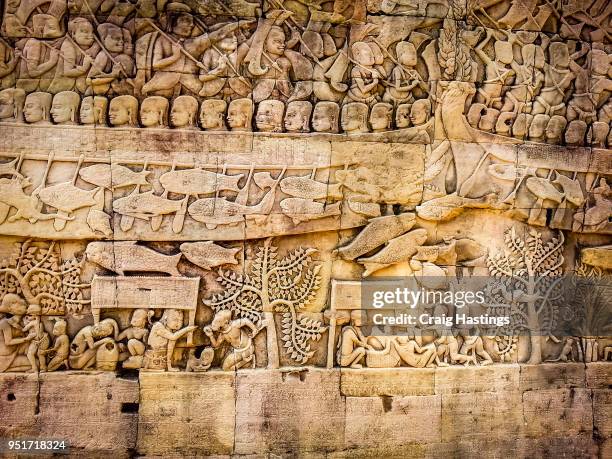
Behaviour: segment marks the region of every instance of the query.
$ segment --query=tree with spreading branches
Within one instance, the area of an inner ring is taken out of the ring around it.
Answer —
[[[249,319],[258,325],[265,327],[269,368],[278,368],[280,364],[278,345],[274,313],[281,313],[281,326],[283,347],[291,359],[299,364],[305,364],[312,356],[311,341],[318,341],[325,328],[321,323],[302,314],[306,306],[313,301],[320,286],[319,265],[313,265],[311,255],[318,250],[299,248],[278,259],[277,247],[271,246],[271,238],[267,238],[258,250],[248,274],[243,275],[230,270],[220,270],[217,280],[224,288],[222,292],[214,295],[203,303],[216,310],[231,310],[234,317]]]
[[[516,231],[513,227],[506,232],[504,241],[507,249],[487,257],[487,262],[490,274],[497,280],[489,289],[490,299],[488,312],[493,315],[510,317],[510,324],[499,332],[510,338],[525,332],[529,333],[531,348],[528,363],[535,364],[542,362],[542,340],[549,336],[557,321],[557,301],[563,296],[562,274],[564,237],[562,232],[545,243],[540,233],[533,229],[523,239],[517,235]]]
[[[28,304],[39,304],[43,315],[62,315],[68,312],[75,315],[80,315],[84,305],[89,304],[90,300],[86,298],[84,292],[91,284],[81,282],[81,271],[84,261],[73,258],[62,261],[58,244],[54,241],[49,244],[45,243],[36,243],[30,240],[15,244],[15,249],[12,256],[0,262],[0,297],[12,293],[22,296]]]

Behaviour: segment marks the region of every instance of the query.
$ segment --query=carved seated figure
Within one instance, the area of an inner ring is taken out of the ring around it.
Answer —
[[[16,82],[16,74],[15,70],[19,59],[15,54],[14,49],[6,43],[0,40],[0,90],[14,87]]]
[[[202,129],[209,131],[225,131],[226,128],[224,120],[227,107],[227,103],[223,100],[209,99],[202,102],[200,110],[200,122]]]
[[[193,130],[198,128],[196,122],[198,111],[198,103],[194,96],[183,95],[178,97],[173,101],[170,113],[170,120],[173,127],[179,129],[184,129]]]
[[[142,102],[140,109],[140,118],[142,126],[146,128],[167,128],[168,105],[168,101],[165,97],[157,96],[152,96],[144,99]]]
[[[26,97],[25,91],[23,89],[15,88],[11,88],[0,91],[0,121],[5,122],[16,122],[20,123],[24,121],[23,114],[23,110]]]
[[[244,99],[238,99],[231,101],[228,107],[227,120],[227,124],[231,131],[242,131],[247,132],[252,130],[253,103],[251,99],[242,98]]]
[[[52,333],[55,338],[52,346],[48,349],[43,351],[46,360],[47,356],[48,356],[52,359],[46,363],[46,367],[47,371],[54,371],[63,366],[67,369],[70,369],[68,360],[70,349],[70,341],[67,333],[67,325],[66,321],[62,319],[57,319],[53,327]]]
[[[391,104],[382,102],[380,103],[376,103],[372,108],[370,113],[369,122],[373,132],[383,132],[388,130],[391,128],[393,108]]]
[[[412,91],[415,87],[419,86],[426,90],[428,86],[423,82],[421,77],[416,70],[417,60],[417,55],[415,46],[409,42],[401,41],[396,46],[396,51],[398,63],[394,67],[388,80],[388,85],[383,96],[383,101],[391,103],[395,105],[414,102],[414,98]]]
[[[33,92],[35,93],[28,94],[25,100],[24,111],[24,117],[27,123],[32,124],[37,124],[42,125],[51,124],[50,119],[50,112],[52,101],[52,95],[48,93],[38,92]]]
[[[176,342],[188,333],[196,329],[196,325],[183,327],[183,311],[174,309],[168,309],[164,311],[161,319],[153,324],[147,342],[147,347],[144,357],[143,367],[147,369],[174,371],[179,371],[181,370],[172,366],[172,359]]]
[[[244,367],[250,364],[254,369],[255,365],[255,351],[253,339],[260,330],[254,323],[247,319],[240,319],[232,320],[232,313],[228,310],[221,310],[215,314],[211,325],[204,327],[204,332],[210,340],[213,348],[217,348],[226,342],[232,347],[223,360],[222,367],[223,371],[234,371]]]
[[[6,293],[2,299],[0,306],[0,313],[4,313],[0,319],[0,373],[8,371],[25,371],[31,367],[30,363],[25,355],[32,337],[23,333],[21,322],[27,311],[27,306],[25,301],[17,295],[12,293]],[[4,315],[9,313],[10,317]]]
[[[109,106],[109,120],[111,125],[115,127],[134,127],[138,126],[138,101],[135,97],[128,95],[123,95],[111,99]]]
[[[368,43],[362,42],[355,42],[351,48],[353,60],[356,62],[351,71],[351,84],[345,102],[356,102],[371,105],[380,100],[378,92],[381,81],[386,75],[382,66],[377,66],[374,54]]]
[[[548,47],[550,64],[545,64],[544,81],[544,85],[540,92],[533,103],[532,114],[536,115],[541,114],[552,115],[556,114],[565,115],[566,110],[564,100],[566,91],[575,78],[575,73],[571,71],[569,67],[576,65],[569,55],[568,43],[554,42]]]
[[[350,134],[359,134],[368,132],[367,119],[368,121],[368,106],[363,103],[354,102],[345,104],[342,108],[341,115],[341,125],[345,133]]]
[[[258,104],[255,120],[257,129],[262,132],[282,132],[283,124],[283,115],[285,106],[283,102],[276,100],[266,100]]]
[[[101,321],[97,324],[83,327],[76,335],[71,343],[69,361],[71,369],[82,369],[84,370],[93,368],[96,364],[98,349],[102,346],[115,344],[119,332],[119,328],[115,320],[109,318]]]
[[[361,330],[362,320],[362,310],[355,310],[350,312],[350,325],[344,326],[342,330],[338,349],[337,358],[338,364],[342,367],[347,367],[359,369],[363,366],[360,362],[362,362],[366,354],[366,350],[371,348]]]
[[[125,369],[137,369],[142,367],[147,340],[149,335],[149,331],[146,327],[154,312],[153,310],[140,309],[136,309],[132,314],[130,323],[130,327],[122,331],[118,336],[117,341],[127,340],[127,347],[129,355],[122,365]]]
[[[49,44],[45,41],[34,38],[28,38],[23,44],[17,81],[16,85],[28,93],[38,91],[47,91],[55,75],[55,68],[59,59],[59,50]]]
[[[87,96],[82,99],[79,115],[81,124],[85,125],[106,126],[106,115],[108,104],[108,99],[101,96]]]
[[[70,91],[64,91],[55,95],[53,98],[51,110],[51,116],[55,124],[62,125],[72,125],[77,124],[77,115],[79,110],[80,96],[76,92]]]
[[[419,368],[428,368],[435,367],[435,363],[438,359],[436,347],[433,342],[420,346],[415,339],[411,339],[407,336],[399,336],[396,338],[395,347],[397,352],[402,360],[409,366]]]
[[[321,101],[315,105],[312,117],[312,128],[315,132],[332,133],[338,133],[338,128],[339,114],[340,110],[337,103],[328,101]]]
[[[295,132],[300,133],[305,132],[309,132],[310,121],[310,117],[312,110],[312,104],[307,101],[293,101],[288,104],[284,119],[284,124],[286,132]]]

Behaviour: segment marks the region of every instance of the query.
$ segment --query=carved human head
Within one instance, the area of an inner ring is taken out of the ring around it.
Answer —
[[[236,35],[232,33],[218,41],[215,46],[217,49],[227,54],[229,54],[233,52],[237,49],[238,43]]]
[[[283,102],[276,100],[266,100],[259,103],[255,119],[257,130],[264,132],[282,132],[283,116],[285,106]]]
[[[169,20],[170,31],[179,36],[185,38],[191,36],[194,26],[194,20],[189,6],[185,4],[177,2],[173,2],[166,5],[166,10]]]
[[[68,32],[74,41],[75,42],[82,47],[88,47],[92,46],[95,40],[94,37],[94,30],[92,25],[89,20],[82,17],[75,17],[68,22]]]
[[[533,115],[523,113],[519,113],[516,118],[512,126],[512,136],[516,138],[522,139],[526,137],[533,119]]]
[[[375,58],[374,54],[372,50],[368,44],[364,42],[355,42],[351,47],[352,56],[355,61],[362,65],[367,66],[373,66],[375,63]]]
[[[513,48],[511,42],[501,40],[497,40],[494,45],[495,55],[495,59],[504,64],[508,64],[512,63],[514,59],[513,52]]]
[[[347,133],[353,133],[368,132],[367,122],[368,116],[368,106],[363,103],[354,102],[345,104],[342,108],[341,117],[341,125],[343,130]]]
[[[550,66],[558,68],[568,68],[570,59],[569,52],[567,43],[561,42],[554,42],[549,45],[549,50]]]
[[[222,310],[217,312],[214,317],[211,323],[211,327],[215,332],[224,328],[230,323],[232,318],[232,314],[230,310]]]
[[[591,60],[591,71],[595,74],[601,76],[608,75],[611,71],[610,67],[612,66],[612,55],[607,54],[604,50],[598,49],[592,49],[590,54]]]
[[[533,119],[529,128],[529,140],[536,141],[543,141],[545,137],[545,130],[550,118],[548,115],[542,114],[538,114],[533,117]]]
[[[79,109],[80,98],[79,94],[73,91],[62,91],[53,96],[51,111],[51,116],[55,124],[62,124],[64,125],[77,123],[77,116]]]
[[[412,104],[411,112],[410,117],[411,121],[414,126],[419,126],[427,122],[429,119],[431,111],[431,102],[427,99],[419,99]]]
[[[107,50],[112,53],[120,53],[124,51],[125,43],[125,34],[123,29],[112,23],[104,23],[97,26],[98,34],[100,35],[102,42]]]
[[[575,146],[579,146],[583,145],[588,127],[585,121],[579,120],[572,120],[569,124],[565,133],[565,141],[566,145]]]
[[[315,132],[338,133],[339,110],[340,111],[338,104],[328,101],[321,101],[316,104],[313,111],[312,120],[312,127]]]
[[[307,101],[293,101],[288,104],[284,119],[284,127],[287,132],[309,132],[310,122],[310,117],[312,110],[312,104]]]
[[[547,125],[545,133],[546,141],[548,143],[557,144],[561,143],[563,138],[563,134],[567,125],[567,120],[563,117],[559,115],[553,115],[550,119]]]
[[[58,18],[52,15],[48,14],[36,14],[32,16],[32,28],[35,35],[42,38],[56,38],[62,36],[63,32]]]
[[[398,129],[406,128],[410,126],[410,118],[411,104],[401,104],[397,106],[395,117],[395,124]]]
[[[101,96],[87,96],[82,99],[80,109],[79,116],[81,124],[86,125],[106,126],[106,114],[108,106],[108,98]]]
[[[154,311],[140,308],[133,311],[130,323],[132,327],[144,328],[147,324]]]
[[[279,56],[283,54],[285,50],[285,32],[281,27],[277,26],[272,26],[266,38],[264,46],[264,50],[268,52],[273,55]]]
[[[499,116],[495,125],[495,132],[501,135],[510,136],[511,128],[516,117],[516,113],[512,112],[502,112]]]
[[[26,96],[25,91],[19,88],[11,88],[0,91],[0,120],[6,121],[23,122],[23,109]]]
[[[485,104],[479,103],[473,103],[470,107],[467,114],[467,121],[472,127],[477,128],[480,122],[481,117],[485,115],[487,108]]]
[[[134,127],[138,125],[138,101],[134,96],[128,95],[123,95],[111,99],[109,109],[109,120],[111,125],[117,127],[123,127],[125,126]]]
[[[227,104],[224,100],[209,99],[202,102],[200,110],[200,124],[203,129],[211,131],[222,131],[226,130],[225,122],[224,122]]]
[[[0,304],[0,313],[6,313],[21,317],[26,314],[27,309],[27,305],[25,301],[18,294],[8,293],[4,295]]]
[[[231,101],[228,108],[227,119],[227,124],[232,131],[251,131],[252,127],[253,103],[251,99],[243,98]]]
[[[481,116],[478,126],[479,129],[486,132],[492,132],[496,124],[500,111],[496,109],[492,108],[487,108],[484,112],[483,116]]]
[[[54,324],[52,332],[53,335],[57,337],[66,334],[67,328],[67,324],[65,320],[63,319],[57,319]]]
[[[605,122],[599,121],[592,123],[592,137],[593,147],[598,148],[606,148],[607,137],[610,130],[610,124]]]
[[[196,128],[196,119],[198,112],[198,103],[194,96],[183,95],[178,97],[173,101],[170,116],[170,120],[173,127],[184,129],[192,129]]]
[[[168,101],[165,97],[157,96],[151,96],[143,99],[140,109],[140,118],[142,126],[146,128],[163,128],[167,127]]]
[[[381,102],[375,104],[372,108],[370,112],[369,121],[371,128],[373,132],[382,132],[387,130],[391,128],[393,107],[391,104]]]
[[[363,311],[361,310],[352,310],[350,313],[350,321],[352,325],[359,327],[362,325],[363,321]]]
[[[412,67],[416,66],[417,62],[417,55],[415,46],[411,42],[401,41],[396,45],[396,50],[397,58],[400,64],[404,66]]]
[[[50,112],[52,100],[52,94],[41,92],[35,92],[27,95],[24,107],[24,116],[27,123],[34,124],[46,124],[50,123]]]
[[[166,309],[163,314],[159,322],[166,326],[169,330],[176,331],[183,327],[183,313],[181,310],[173,309]]]
[[[106,319],[102,320],[98,323],[93,325],[91,332],[93,337],[97,339],[112,336],[118,335],[118,325],[116,321],[110,317]]]

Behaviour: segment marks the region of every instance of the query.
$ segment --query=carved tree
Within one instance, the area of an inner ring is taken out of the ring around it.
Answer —
[[[222,292],[203,302],[217,311],[225,309],[230,309],[235,317],[248,318],[257,324],[261,324],[266,327],[268,368],[278,368],[280,364],[274,315],[274,311],[282,314],[281,325],[283,346],[291,359],[300,364],[306,363],[315,352],[311,349],[310,340],[318,341],[325,328],[320,322],[299,314],[315,297],[320,286],[319,265],[312,266],[311,255],[318,250],[310,248],[306,249],[299,248],[289,253],[281,259],[277,259],[277,248],[272,245],[269,237],[259,249],[248,274],[242,275],[232,271],[219,270],[218,282],[226,289]]]
[[[546,243],[542,240],[542,234],[532,229],[524,239],[517,236],[515,229],[511,228],[505,234],[506,250],[488,257],[487,261],[490,274],[499,280],[491,289],[493,302],[489,304],[489,313],[500,316],[505,315],[511,317],[511,323],[505,333],[510,337],[525,331],[529,333],[531,345],[529,363],[542,363],[542,339],[550,333],[556,323],[557,307],[555,302],[562,294],[561,279],[563,259],[562,253],[564,239],[563,232]]]
[[[3,260],[0,264],[0,296],[10,293],[21,295],[28,304],[40,304],[43,315],[60,315],[69,312],[75,315],[80,314],[84,305],[89,304],[90,300],[85,298],[84,290],[89,288],[90,284],[82,282],[80,277],[83,261],[73,258],[62,261],[58,245],[55,241],[48,244],[37,244],[29,240],[16,244],[14,255],[7,260]]]

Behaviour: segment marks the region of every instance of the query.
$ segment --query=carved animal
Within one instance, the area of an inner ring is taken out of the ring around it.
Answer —
[[[97,203],[93,196],[97,193],[98,189],[88,190],[83,190],[73,185],[72,182],[65,182],[59,184],[47,187],[40,191],[39,197],[42,202],[63,212],[69,213],[80,208],[93,206]]]
[[[371,257],[363,258],[356,260],[365,267],[365,271],[362,277],[367,277],[373,273],[394,264],[410,260],[411,257],[416,254],[418,246],[424,244],[427,238],[427,231],[424,229],[415,229],[401,236],[391,239],[383,249]]]
[[[237,264],[236,256],[240,251],[241,247],[231,248],[226,248],[216,244],[211,241],[202,241],[204,242],[186,243],[180,244],[180,250],[189,261],[197,266],[207,270],[211,270],[215,267],[226,264]]]
[[[122,276],[127,271],[160,272],[169,274],[172,276],[180,276],[177,266],[182,255],[182,253],[170,256],[162,254],[144,246],[139,245],[134,241],[122,241],[120,242],[92,242],[88,244],[86,251],[87,259],[92,262],[97,264],[108,270],[113,271]]]
[[[280,183],[280,188],[283,193],[299,198],[308,199],[322,199],[327,197],[327,193],[328,185],[325,183],[319,182],[308,177],[297,177],[285,177]]]
[[[467,198],[458,196],[454,192],[453,194],[433,199],[420,206],[416,206],[417,215],[424,220],[437,221],[445,221],[453,219],[459,215],[467,208],[491,208],[496,199],[497,195],[493,193],[480,198]]]
[[[340,215],[340,201],[326,206],[324,203],[315,202],[309,199],[295,198],[286,198],[280,202],[280,206],[284,214],[291,218],[294,224],[299,224],[302,222],[317,219]]]
[[[160,182],[164,189],[170,192],[189,195],[204,194],[211,194],[221,190],[239,191],[238,183],[244,176],[244,174],[230,176],[201,169],[188,169],[168,172],[160,176]]]
[[[111,190],[133,185],[150,185],[146,178],[153,172],[144,170],[136,173],[127,167],[117,164],[108,165],[104,164],[96,164],[82,169],[78,172],[81,179],[89,183]]]
[[[61,219],[69,221],[74,219],[74,216],[69,216],[57,214],[47,214],[41,213],[38,209],[39,200],[37,196],[31,196],[24,193],[23,189],[31,185],[28,179],[14,180],[13,179],[0,179],[0,202],[9,207],[13,207],[17,210],[16,214],[9,217],[8,221],[13,222],[22,219],[28,220],[32,225],[39,220],[47,221],[45,220]]]
[[[335,251],[340,257],[346,260],[352,260],[378,247],[384,243],[408,231],[414,226],[416,218],[413,213],[404,213],[399,215],[393,215],[378,217],[371,220],[368,224],[355,238],[351,243],[346,246],[340,248]]]
[[[113,209],[116,213],[146,220],[156,216],[165,215],[180,211],[185,206],[187,198],[180,200],[171,200],[153,194],[153,190],[148,192],[131,195],[118,199],[113,202]]]

